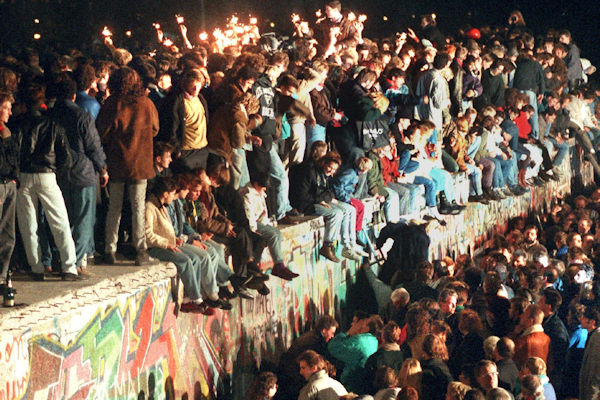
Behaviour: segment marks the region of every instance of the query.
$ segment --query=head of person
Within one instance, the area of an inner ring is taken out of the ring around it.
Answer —
[[[510,359],[514,356],[515,346],[514,341],[507,337],[503,337],[496,343],[495,354],[495,359]]]
[[[260,172],[256,172],[258,173],[253,173],[250,177],[250,182],[252,186],[258,193],[262,194],[266,192],[266,190],[270,183],[270,178],[268,174]]]
[[[358,83],[364,90],[369,91],[377,81],[377,74],[373,71],[365,68],[359,72],[356,78],[356,83]]]
[[[446,400],[464,400],[465,396],[468,391],[472,389],[471,386],[465,384],[459,381],[453,381],[448,384],[446,394]]]
[[[552,287],[547,287],[542,291],[541,295],[537,304],[544,313],[546,317],[551,315],[555,313],[562,304],[562,297],[559,291]]]
[[[523,400],[535,400],[544,399],[544,392],[542,383],[540,377],[535,375],[527,375],[521,379],[521,392]]]
[[[162,205],[167,205],[171,203],[175,198],[176,192],[178,187],[177,183],[173,178],[167,177],[157,177],[154,181],[151,191],[152,194],[155,195]]]
[[[341,158],[337,152],[330,151],[318,161],[320,167],[322,171],[326,177],[330,177],[334,176],[337,172],[342,163]]]
[[[339,21],[342,17],[342,6],[340,1],[335,0],[328,2],[325,6],[325,13],[328,19],[334,22],[335,22]]]
[[[497,387],[498,387],[498,372],[496,364],[492,361],[488,360],[480,360],[475,366],[475,377],[479,387],[487,393],[489,391]]]
[[[205,73],[203,72],[201,68],[190,68],[183,72],[181,82],[181,89],[184,91],[185,95],[191,98],[198,96],[205,85],[207,81]]]
[[[440,293],[438,297],[438,304],[439,302],[441,312],[445,315],[452,315],[456,310],[458,296],[455,290],[450,288],[444,288]]]
[[[580,319],[581,327],[591,332],[600,327],[600,311],[598,311],[597,307],[591,305],[586,307]]]
[[[339,325],[335,318],[329,315],[323,315],[318,319],[315,327],[316,331],[320,333],[326,342],[328,342],[334,337]]]
[[[122,99],[134,99],[145,96],[146,91],[137,72],[131,68],[127,67],[121,67],[111,73],[108,82],[108,89],[110,90],[111,96],[115,96]]]
[[[409,358],[404,360],[402,364],[399,372],[400,386],[404,388],[407,386],[417,387],[416,388],[420,387],[420,382],[422,371],[421,365],[418,359],[414,358]]]
[[[524,239],[525,243],[530,244],[532,244],[536,242],[538,238],[538,229],[535,225],[530,225],[525,229],[524,234]]]
[[[450,65],[451,59],[449,55],[444,52],[440,52],[435,55],[435,57],[433,61],[433,67],[437,70],[442,70],[446,68]]]
[[[174,151],[174,147],[169,143],[159,141],[154,144],[153,150],[154,164],[156,168],[160,171],[168,169],[172,161],[172,152]]]
[[[231,178],[229,169],[226,164],[223,163],[211,164],[207,169],[206,172],[210,182],[210,185],[214,188],[222,187],[229,184]]]
[[[571,35],[570,31],[566,30],[562,30],[559,34],[558,41],[566,46],[568,46],[571,42]]]
[[[317,161],[328,153],[327,152],[328,147],[326,142],[324,141],[319,140],[312,143],[309,152],[309,160],[314,161],[312,162]]]
[[[416,280],[420,281],[424,283],[429,283],[433,277],[434,269],[432,264],[428,260],[423,260],[417,265],[416,274],[415,276]]]
[[[505,389],[500,387],[498,387],[491,389],[486,395],[486,400],[513,400],[513,396]]]
[[[479,333],[482,329],[482,323],[478,313],[474,310],[470,309],[464,309],[459,316],[459,321],[458,326],[460,331],[464,335],[475,333]]]
[[[395,321],[391,321],[385,324],[381,332],[381,340],[385,343],[391,344],[392,343],[397,343],[401,340],[402,330]]]
[[[483,348],[486,359],[490,360],[495,361],[494,356],[494,355],[496,351],[497,343],[499,342],[500,338],[496,336],[488,336],[483,342]]]
[[[391,301],[397,309],[402,309],[400,308],[407,306],[410,301],[410,295],[408,291],[404,288],[398,288],[393,291],[390,296]]]
[[[428,334],[423,341],[422,348],[425,359],[440,359],[444,361],[448,360],[448,351],[446,346],[438,336],[432,334]]]
[[[275,395],[277,391],[277,377],[274,373],[270,372],[262,372],[256,377],[254,382],[246,398],[250,400],[259,400],[272,399]]]
[[[236,81],[238,85],[242,90],[243,92],[247,92],[251,89],[255,82],[258,77],[258,73],[255,68],[249,65],[244,65],[238,72],[236,76]]]
[[[321,355],[312,350],[307,350],[300,354],[300,356],[296,359],[299,365],[299,369],[300,375],[304,377],[307,381],[313,374],[325,368],[325,363]]]
[[[4,91],[0,91],[0,124],[6,124],[9,120],[12,114],[12,105],[14,102],[14,97],[10,92],[2,90]]]
[[[530,304],[525,310],[525,312],[521,315],[520,320],[520,325],[524,330],[534,325],[538,325],[542,323],[544,317],[544,313],[538,305]]]
[[[374,384],[375,389],[380,390],[390,388],[395,388],[399,386],[399,379],[397,371],[393,369],[386,366],[382,366],[376,371],[374,380],[373,384]]]

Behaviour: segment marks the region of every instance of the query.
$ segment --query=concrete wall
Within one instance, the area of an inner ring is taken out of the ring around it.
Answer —
[[[260,364],[276,363],[277,356],[322,313],[334,314],[342,321],[351,307],[346,303],[347,293],[355,288],[356,264],[347,261],[337,264],[326,262],[317,254],[323,233],[323,223],[319,218],[284,230],[286,260],[301,276],[288,284],[274,277],[268,283],[271,295],[236,303],[232,311],[208,317],[189,314],[175,315],[171,291],[171,278],[175,273],[173,266],[162,265],[140,270],[117,279],[106,279],[99,284],[2,315],[0,321],[0,400],[25,399],[100,399],[231,398],[242,398]],[[463,215],[449,219],[447,227],[433,239],[431,253],[436,256],[450,252],[467,250],[497,226],[501,226],[508,219],[549,202],[557,193],[566,194],[570,188],[570,178],[567,174],[563,181],[519,198],[510,198],[487,207],[477,205],[468,209]],[[351,296],[359,301],[367,301],[359,294]]]

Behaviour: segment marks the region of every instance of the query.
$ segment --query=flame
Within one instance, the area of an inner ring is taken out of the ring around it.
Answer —
[[[167,38],[163,41],[163,45],[168,47],[173,45],[173,41]]]
[[[202,41],[206,41],[208,38],[208,34],[205,32],[201,32],[199,35],[200,40]]]
[[[38,33],[35,33],[33,36],[33,37],[35,40],[39,40],[41,37],[42,36]]]
[[[359,14],[358,21],[361,22],[365,22],[367,20],[367,16],[365,14],[361,14],[360,16]]]
[[[257,25],[257,21],[258,22],[256,17],[252,17],[251,19],[250,17],[249,23],[252,25]]]
[[[322,11],[323,10],[319,9],[315,12],[315,14],[317,18],[321,18],[322,16]]]
[[[238,17],[234,15],[233,15],[230,20],[230,24],[237,24],[238,22]]]
[[[347,17],[348,21],[354,21],[356,20],[356,16],[354,12],[350,12]]]
[[[176,15],[176,19],[177,23],[181,25],[182,24],[185,22],[184,17],[179,15]]]
[[[108,37],[112,36],[112,32],[109,30],[107,26],[104,26],[103,30],[102,31],[102,35],[106,37]]]
[[[155,22],[154,24],[153,22],[153,27],[158,30],[161,29],[161,25],[160,24]]]
[[[300,21],[300,16],[297,14],[291,14],[291,16],[292,22],[297,23]]]
[[[132,36],[132,32],[128,30],[128,31],[125,32],[125,34],[127,37],[131,37]]]

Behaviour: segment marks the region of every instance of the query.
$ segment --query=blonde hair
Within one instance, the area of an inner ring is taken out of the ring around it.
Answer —
[[[399,383],[402,388],[409,386],[416,388],[420,393],[422,369],[421,365],[418,359],[414,358],[408,358],[403,362],[399,372]]]
[[[453,400],[463,400],[467,392],[472,389],[470,386],[463,383],[459,381],[453,381],[448,384],[447,389],[447,393],[451,396]]]

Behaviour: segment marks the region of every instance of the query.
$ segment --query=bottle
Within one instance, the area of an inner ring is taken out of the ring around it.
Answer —
[[[12,273],[9,268],[9,270],[7,273],[7,287],[4,294],[3,299],[3,303],[4,307],[12,307],[16,304],[15,303],[14,299],[15,291],[12,286]]]

